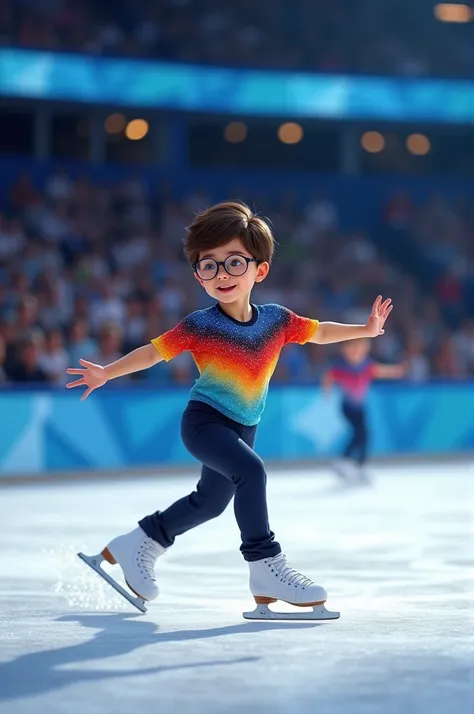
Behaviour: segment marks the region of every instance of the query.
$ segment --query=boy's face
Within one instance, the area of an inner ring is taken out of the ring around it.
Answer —
[[[218,274],[210,279],[203,280],[195,271],[195,277],[210,296],[220,302],[229,304],[248,297],[255,283],[263,281],[269,271],[269,264],[265,262],[258,264],[252,261],[243,275],[231,275],[226,272],[223,265],[219,265]],[[230,270],[233,265],[239,266],[238,256],[254,258],[244,246],[241,239],[236,237],[224,245],[216,248],[200,252],[199,261],[206,259],[213,259],[218,262],[224,261],[230,256],[236,256],[236,261],[230,261]],[[212,269],[212,263],[207,266]]]
[[[343,344],[342,350],[345,357],[351,364],[357,364],[363,361],[369,353],[370,349],[370,344],[368,340],[362,339],[361,340],[349,341]]]

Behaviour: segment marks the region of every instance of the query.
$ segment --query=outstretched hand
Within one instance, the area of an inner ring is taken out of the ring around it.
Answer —
[[[389,315],[393,308],[390,297],[382,302],[383,298],[380,294],[376,299],[373,305],[368,319],[366,325],[369,337],[375,337],[384,333],[383,327]]]
[[[66,384],[67,388],[86,386],[87,388],[83,393],[81,397],[81,401],[86,399],[94,390],[104,385],[108,381],[104,367],[93,363],[83,359],[78,360],[83,367],[84,368],[67,368],[67,374],[80,375],[80,378],[72,382]]]

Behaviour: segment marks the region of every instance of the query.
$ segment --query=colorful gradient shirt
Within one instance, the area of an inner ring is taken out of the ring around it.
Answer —
[[[344,400],[353,404],[362,405],[366,398],[374,376],[374,361],[370,358],[366,358],[358,364],[352,364],[343,357],[340,357],[329,372],[334,381],[340,387]]]
[[[186,350],[190,351],[200,374],[191,391],[190,399],[203,402],[215,408],[228,417],[244,425],[252,426],[258,423],[265,406],[269,382],[277,364],[282,347],[289,343],[305,344],[311,339],[318,327],[318,321],[298,316],[288,309],[277,304],[253,305],[253,316],[249,322],[240,322],[228,316],[217,303],[212,307],[194,312],[186,317],[174,328],[151,341],[167,362]]]

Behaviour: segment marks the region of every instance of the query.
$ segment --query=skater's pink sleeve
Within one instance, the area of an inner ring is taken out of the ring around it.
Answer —
[[[166,362],[176,357],[184,351],[191,350],[195,340],[195,335],[192,323],[189,316],[185,318],[173,328],[159,336],[151,340],[152,343]]]

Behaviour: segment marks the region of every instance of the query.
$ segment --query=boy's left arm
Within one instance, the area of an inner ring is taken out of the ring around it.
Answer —
[[[368,319],[366,325],[353,325],[330,322],[320,322],[318,328],[309,342],[318,344],[327,344],[362,338],[371,338],[385,333],[383,327],[393,307],[390,297],[385,300],[379,295],[373,305]]]
[[[402,364],[388,364],[374,363],[372,369],[372,373],[374,377],[380,379],[397,379],[403,377],[406,373],[406,366]]]

